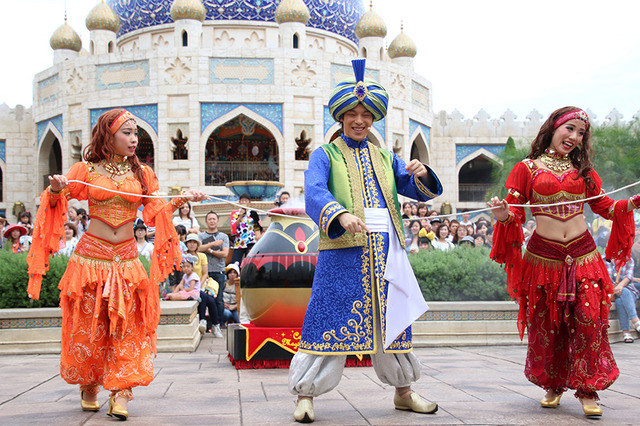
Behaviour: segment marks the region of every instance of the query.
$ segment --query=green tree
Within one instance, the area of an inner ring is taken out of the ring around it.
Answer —
[[[524,159],[529,152],[531,146],[527,145],[517,149],[513,138],[509,136],[504,150],[499,157],[502,162],[502,166],[493,166],[492,178],[494,183],[487,193],[487,201],[494,196],[496,196],[501,199],[505,198],[507,194],[505,186],[509,173],[518,162]]]
[[[592,134],[593,158],[594,167],[603,181],[603,187],[606,192],[622,187],[640,180],[640,169],[638,165],[640,158],[640,124],[637,119],[627,124],[618,124],[611,126],[600,126],[594,129]],[[611,198],[620,199],[627,198],[631,195],[640,192],[640,187],[632,187],[627,190],[613,194]]]

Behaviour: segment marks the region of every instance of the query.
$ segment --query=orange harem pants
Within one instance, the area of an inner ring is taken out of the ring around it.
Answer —
[[[618,377],[619,371],[610,348],[608,337],[609,292],[612,288],[606,266],[588,232],[567,244],[544,239],[534,233],[529,241],[525,255],[524,283],[529,285],[528,302],[526,307],[528,334],[528,349],[525,368],[526,379],[546,390],[561,393],[569,389],[576,389],[575,396],[599,399],[596,391],[608,388]],[[569,302],[559,302],[558,292],[565,292],[575,299]],[[562,285],[569,281],[576,284]]]
[[[133,239],[115,245],[85,232],[70,259],[59,285],[61,291],[62,329],[61,375],[68,383],[84,385],[100,385],[111,391],[129,388],[140,385],[148,385],[153,379],[153,358],[155,350],[156,330],[160,316],[158,286],[151,283],[144,268],[138,258],[137,246]]]

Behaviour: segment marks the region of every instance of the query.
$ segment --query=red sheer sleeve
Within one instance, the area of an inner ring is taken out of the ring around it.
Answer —
[[[504,265],[507,275],[507,289],[511,297],[519,299],[520,292],[522,268],[522,244],[524,240],[522,225],[526,219],[524,208],[511,206],[509,218],[504,222],[498,222],[494,229],[494,243],[490,255],[493,260]],[[519,162],[512,170],[505,185],[508,190],[506,201],[510,204],[526,204],[529,199],[531,180],[531,172],[526,162]]]
[[[60,249],[60,241],[64,236],[64,225],[67,221],[68,200],[73,198],[82,200],[87,198],[87,186],[82,184],[73,182],[59,194],[52,194],[47,187],[41,194],[39,207],[34,222],[32,236],[32,244],[27,259],[28,265],[29,281],[27,291],[30,298],[38,300],[43,277],[49,269],[49,257]],[[84,182],[88,181],[88,170],[86,164],[80,162],[73,165],[66,176],[68,180],[75,180]],[[55,206],[51,207],[51,201],[56,201]]]
[[[602,197],[588,202],[593,212],[605,218],[613,221],[611,232],[605,253],[606,259],[615,261],[617,271],[629,261],[631,254],[631,250],[635,236],[635,228],[633,215],[633,211],[628,211],[628,206],[629,200],[614,200],[606,196]],[[594,189],[586,192],[588,198],[604,193],[601,179],[593,169],[590,173],[590,175],[595,185]]]
[[[150,226],[155,226],[156,231],[155,235],[153,256],[151,262],[150,279],[155,283],[162,282],[175,268],[179,266],[182,258],[182,254],[180,248],[179,239],[172,221],[173,207],[171,204],[160,198],[144,198],[143,221]],[[156,177],[151,167],[145,166],[144,171],[145,180],[150,194],[156,195],[159,189],[159,185]]]

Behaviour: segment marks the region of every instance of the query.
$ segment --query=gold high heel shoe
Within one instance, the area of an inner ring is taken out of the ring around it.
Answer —
[[[599,404],[595,403],[597,404],[595,406],[591,405],[585,405],[581,397],[579,400],[582,405],[582,406],[584,413],[587,417],[594,416],[602,416],[603,412],[602,409]]]
[[[557,407],[560,403],[560,401],[562,394],[557,394],[554,398],[550,399],[544,398],[540,401],[541,406],[547,408],[553,408]]]
[[[107,415],[116,417],[120,420],[124,421],[128,419],[128,411],[115,402],[115,395],[112,395],[109,400],[109,409]]]
[[[80,390],[81,403],[81,407],[83,411],[91,411],[95,412],[99,411],[100,407],[100,403],[96,400],[97,401],[85,401],[83,397],[84,391]]]

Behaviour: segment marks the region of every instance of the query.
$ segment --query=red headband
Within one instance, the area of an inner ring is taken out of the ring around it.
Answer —
[[[135,118],[129,111],[125,110],[123,110],[123,112],[116,117],[110,126],[110,130],[111,134],[115,134],[120,127],[127,121],[131,120],[135,120]]]
[[[585,122],[588,129],[589,125],[589,120],[586,112],[580,109],[570,111],[564,114],[557,119],[554,123],[554,129],[557,129],[561,125],[572,119],[577,119],[581,120]]]

